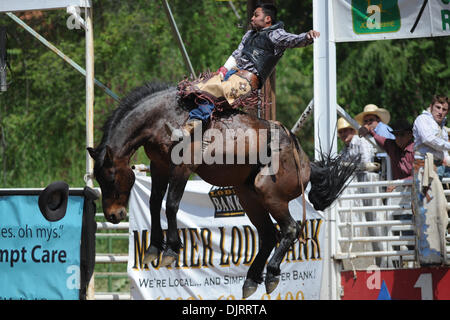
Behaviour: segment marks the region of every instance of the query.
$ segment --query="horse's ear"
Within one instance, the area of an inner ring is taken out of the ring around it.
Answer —
[[[112,167],[113,163],[113,152],[111,148],[110,148],[107,144],[105,149],[106,151],[103,163],[103,166],[108,167]]]
[[[96,150],[90,147],[88,147],[87,150],[92,158],[95,160],[97,157],[97,152],[95,151]]]

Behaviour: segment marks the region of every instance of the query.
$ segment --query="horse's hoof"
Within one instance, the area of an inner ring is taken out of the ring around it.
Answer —
[[[153,246],[149,246],[151,247],[144,253],[144,257],[143,262],[144,264],[148,264],[154,261],[159,258],[160,252],[161,251],[157,248]]]
[[[251,279],[247,278],[244,283],[243,288],[243,296],[242,294],[243,299],[245,299],[252,295],[257,289],[258,283],[255,281]]]
[[[269,294],[275,290],[278,285],[280,278],[279,280],[279,276],[275,276],[271,275],[266,277],[265,281],[266,293]]]
[[[166,267],[171,265],[176,259],[176,257],[170,256],[163,256],[160,266],[162,267]]]
[[[171,249],[169,248],[165,250],[163,254],[160,266],[162,267],[166,267],[171,265],[178,257],[178,254],[174,251]]]

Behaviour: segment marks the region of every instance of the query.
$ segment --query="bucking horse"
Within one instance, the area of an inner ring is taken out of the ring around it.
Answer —
[[[167,121],[174,127],[180,127],[188,120],[189,107],[178,98],[176,86],[153,82],[137,88],[123,98],[104,124],[102,140],[96,148],[87,148],[95,162],[94,175],[101,189],[103,210],[106,220],[116,224],[126,217],[128,200],[135,180],[134,172],[130,167],[130,158],[142,145],[149,159],[152,182],[150,201],[151,226],[150,243],[144,254],[144,264],[160,258],[160,266],[170,266],[177,258],[182,244],[177,228],[177,212],[187,181],[194,170],[204,181],[216,186],[233,186],[240,202],[252,224],[256,227],[260,241],[259,250],[247,273],[243,288],[243,298],[247,298],[256,291],[258,285],[264,281],[267,293],[271,293],[278,285],[280,273],[280,264],[289,247],[303,235],[302,228],[291,216],[288,206],[289,201],[302,195],[304,200],[306,187],[310,184],[308,198],[316,210],[325,210],[340,195],[355,168],[342,163],[339,157],[323,152],[320,160],[310,162],[295,136],[279,122],[264,120],[239,110],[228,110],[216,114],[204,130],[214,129],[226,136],[226,132],[252,129],[257,135],[256,140],[247,138],[238,150],[238,138],[222,140],[228,144],[225,148],[218,148],[216,143],[211,143],[207,149],[214,145],[215,150],[211,151],[215,158],[236,159],[239,154],[248,160],[262,148],[266,148],[272,160],[263,162],[259,160],[243,162],[218,161],[211,163],[203,162],[194,166],[187,163],[174,163],[173,158],[174,143],[164,128]],[[167,192],[166,213],[168,225],[165,240],[160,221],[161,205]],[[273,143],[273,134],[266,134],[277,131],[277,144]],[[267,265],[264,279],[263,271],[270,254],[275,249]],[[271,217],[279,224],[279,232],[272,221]],[[274,158],[278,168],[274,169]]]

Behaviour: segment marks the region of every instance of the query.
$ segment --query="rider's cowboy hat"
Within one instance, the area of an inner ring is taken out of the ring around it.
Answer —
[[[346,119],[342,117],[340,117],[337,122],[337,131],[342,130],[340,129],[350,128],[354,129]]]
[[[378,116],[383,123],[388,124],[390,120],[390,115],[389,111],[383,108],[379,108],[379,107],[373,104],[369,104],[364,107],[364,111],[355,116],[355,120],[361,125],[365,124],[364,123],[364,116],[371,114]]]

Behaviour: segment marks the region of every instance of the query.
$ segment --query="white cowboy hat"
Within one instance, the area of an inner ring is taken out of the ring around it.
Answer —
[[[340,117],[337,122],[337,131],[342,130],[340,129],[350,128],[354,129],[346,119],[342,117]]]
[[[383,123],[388,124],[390,120],[390,115],[389,111],[383,108],[379,108],[379,107],[373,104],[369,104],[364,107],[364,111],[355,116],[355,120],[361,125],[365,124],[364,123],[364,116],[367,115],[372,114],[378,116]]]

